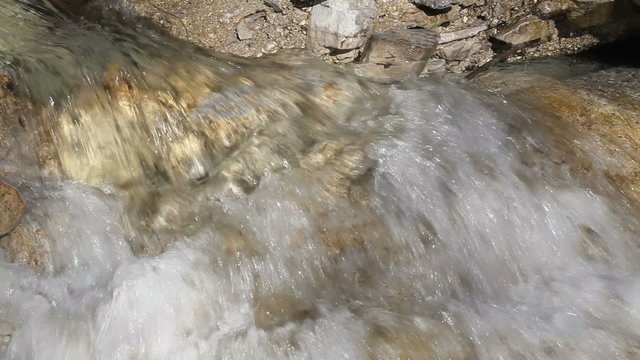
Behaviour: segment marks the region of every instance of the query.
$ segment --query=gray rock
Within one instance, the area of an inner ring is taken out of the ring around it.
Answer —
[[[397,29],[377,33],[373,35],[364,50],[362,58],[363,63],[355,67],[355,71],[362,76],[368,77],[381,82],[393,82],[412,75],[418,75],[426,65],[426,61],[435,51],[438,40],[438,34],[428,29]]]
[[[257,25],[257,21],[261,18],[266,19],[266,13],[263,11],[259,11],[241,19],[238,23],[236,30],[237,38],[240,40],[246,40],[254,38],[254,31]]]
[[[426,65],[427,61],[413,61],[402,64],[398,64],[390,66],[388,65],[372,63],[358,64],[353,64],[352,68],[356,74],[383,83],[388,83],[400,81],[412,75],[416,75],[420,74]]]
[[[411,0],[411,2],[418,5],[422,5],[433,9],[445,9],[450,7],[453,5],[458,3],[458,1],[456,0]]]
[[[390,65],[427,60],[434,52],[438,42],[438,34],[428,29],[397,29],[377,33],[373,35],[364,50],[363,55],[363,62]]]
[[[449,61],[454,60],[464,60],[478,51],[482,47],[480,40],[473,38],[474,39],[462,40],[458,41],[449,43],[442,46],[439,51],[440,56],[444,59]]]
[[[458,31],[442,33],[440,34],[439,43],[442,44],[464,39],[472,37],[483,31],[487,30],[488,26],[485,24],[480,25],[464,29]]]
[[[433,73],[437,73],[444,72],[446,68],[446,61],[443,59],[432,59],[428,61],[427,61],[426,65],[421,74],[421,75],[425,75]]]
[[[510,25],[500,33],[495,36],[496,39],[512,45],[522,44],[534,40],[545,39],[551,35],[553,25],[550,23],[533,16],[527,16]]]
[[[326,53],[327,49],[332,51],[337,50],[352,50],[362,47],[365,43],[372,29],[376,15],[375,0],[328,0],[313,7],[309,20],[308,35],[308,46],[313,52],[320,53]]]
[[[485,0],[461,0],[460,2],[459,0],[459,5],[463,7],[476,6],[481,6],[485,5]]]
[[[282,13],[284,9],[284,7],[282,3],[282,0],[263,0],[265,4],[266,5],[270,7],[277,13]]]
[[[544,1],[538,4],[537,8],[540,13],[545,16],[550,16],[558,14],[566,11],[570,9],[575,8],[575,4],[569,0],[547,0],[549,1]]]

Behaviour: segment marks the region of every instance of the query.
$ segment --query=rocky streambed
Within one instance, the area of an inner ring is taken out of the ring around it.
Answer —
[[[493,66],[470,82],[455,74],[427,75],[434,60],[450,70],[471,69],[473,54],[481,54],[489,38],[516,45],[532,41],[529,31],[561,34],[558,23],[540,14],[561,14],[569,23],[600,8],[572,2],[510,5],[488,2],[324,2],[317,4],[270,1],[204,8],[165,3],[110,4],[1,1],[0,6],[0,200],[0,357],[10,359],[519,359],[636,359],[640,353],[639,249],[637,132],[640,100],[638,68],[567,57]],[[287,16],[298,16],[312,53],[346,65],[341,70],[305,52],[258,47],[277,20],[290,25]],[[141,22],[136,29],[123,9],[143,14],[153,8],[152,19],[178,36],[209,46],[228,35],[237,37],[224,50],[263,57],[249,60],[187,44]],[[196,26],[213,19],[230,24],[231,35],[220,28],[208,41]],[[442,54],[471,49],[470,53],[452,61]],[[349,22],[365,28],[364,32],[338,34],[333,30],[353,30]],[[194,22],[186,22],[179,14],[191,9]],[[502,16],[482,19],[487,8]],[[406,27],[408,14],[422,20]],[[424,23],[448,18],[433,29]],[[531,49],[545,53],[544,42]],[[583,29],[604,29],[603,22]]]

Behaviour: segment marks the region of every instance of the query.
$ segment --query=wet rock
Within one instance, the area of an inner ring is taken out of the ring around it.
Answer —
[[[288,294],[277,293],[269,295],[257,295],[254,304],[254,320],[257,327],[264,330],[270,330],[292,321],[299,321],[310,315],[311,311],[311,307],[305,304],[301,301]]]
[[[42,268],[49,258],[49,253],[45,234],[43,229],[39,229],[32,231],[19,224],[9,235],[2,239],[0,244],[6,252],[7,259],[14,263],[24,264],[36,268]]]
[[[446,64],[446,60],[442,59],[432,59],[428,61],[427,62],[421,74],[425,75],[433,73],[443,72],[445,70]]]
[[[403,64],[399,64],[391,66],[382,64],[369,63],[363,64],[355,64],[351,67],[355,73],[363,77],[382,83],[391,83],[403,80],[404,79],[411,75],[416,75],[420,73],[426,65],[426,61],[416,61]]]
[[[449,326],[429,318],[426,325],[418,326],[409,322],[403,322],[394,326],[388,326],[373,325],[368,340],[369,353],[366,359],[370,360],[399,359],[434,359],[467,360],[473,359],[472,345]]]
[[[6,235],[18,226],[25,211],[26,207],[18,191],[13,187],[0,181],[0,236]]]
[[[397,29],[374,34],[363,51],[362,60],[363,64],[356,67],[356,72],[363,76],[369,77],[379,81],[396,81],[410,75],[416,75],[420,73],[426,64],[426,60],[434,53],[437,42],[437,34],[431,30],[423,29]]]
[[[469,38],[475,36],[481,32],[487,30],[488,26],[485,24],[475,26],[452,32],[445,32],[440,34],[439,43],[442,44],[464,39]]]
[[[606,24],[615,20],[615,12],[614,8],[615,4],[615,0],[575,0],[575,7],[571,8],[567,15],[567,17],[572,25],[577,28],[587,28]]]
[[[486,4],[485,0],[461,0],[460,2],[459,0],[459,5],[463,7],[477,6],[481,6]]]
[[[495,36],[496,39],[511,45],[516,45],[525,43],[536,40],[546,39],[551,35],[553,26],[550,22],[542,20],[533,16],[528,16],[517,21]]]
[[[640,206],[640,129],[638,125],[638,115],[640,111],[640,77],[635,68],[609,69],[574,78],[560,80],[540,75],[531,76],[519,73],[498,74],[490,73],[483,77],[482,82],[489,81],[490,86],[494,88],[500,87],[502,93],[519,101],[523,101],[540,115],[536,120],[543,126],[547,134],[561,150],[561,161],[576,177],[589,179],[603,175],[633,203]],[[602,250],[590,249],[591,254],[602,253]]]
[[[456,0],[411,0],[412,3],[428,7],[432,9],[445,9],[449,8],[453,5],[458,3],[458,1]]]
[[[317,54],[342,53],[348,53],[363,46],[373,28],[376,15],[375,0],[328,0],[313,7],[309,20],[308,35],[308,47]],[[356,52],[341,60],[347,60],[355,58]]]
[[[461,61],[466,59],[480,50],[482,46],[480,40],[473,38],[475,39],[463,40],[449,43],[444,45],[440,47],[439,52],[441,58],[447,60],[457,60]]]
[[[0,353],[2,353],[6,352],[8,344],[9,344],[13,332],[13,328],[11,324],[8,322],[4,321],[0,321]]]

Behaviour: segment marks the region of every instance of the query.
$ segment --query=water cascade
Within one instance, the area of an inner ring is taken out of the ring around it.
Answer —
[[[8,261],[8,250],[0,252],[0,359],[97,359],[580,359],[636,359],[640,357],[640,225],[635,208],[599,170],[584,178],[556,160],[567,152],[542,124],[546,115],[505,95],[498,95],[454,77],[416,79],[389,86],[369,82],[300,53],[256,59],[242,59],[208,52],[145,28],[136,28],[108,17],[96,22],[67,16],[45,2],[30,0],[0,0],[0,64],[12,75],[14,91],[33,105],[32,114],[0,165],[0,175],[16,184],[28,206],[22,231],[36,245],[37,266]],[[608,160],[594,155],[594,167]]]

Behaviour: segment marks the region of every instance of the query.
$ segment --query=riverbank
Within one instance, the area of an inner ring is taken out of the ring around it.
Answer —
[[[178,37],[210,49],[242,56],[257,57],[294,48],[308,48],[318,56],[336,63],[367,62],[367,48],[374,34],[391,31],[404,31],[408,28],[425,28],[439,35],[437,40],[418,72],[428,73],[441,71],[464,72],[474,70],[510,47],[522,46],[510,59],[529,59],[549,56],[573,54],[637,32],[640,27],[640,7],[631,0],[614,1],[530,0],[465,0],[461,1],[437,0],[329,0],[325,1],[253,0],[194,0],[187,2],[175,0],[129,0],[123,6],[138,15],[152,19],[154,23]],[[396,48],[391,55],[397,61],[413,61],[405,49]],[[401,73],[416,72],[415,66]],[[388,67],[398,64],[384,63]]]

